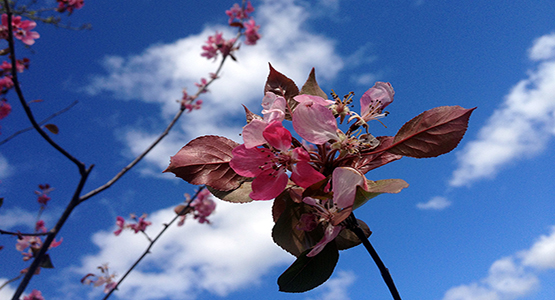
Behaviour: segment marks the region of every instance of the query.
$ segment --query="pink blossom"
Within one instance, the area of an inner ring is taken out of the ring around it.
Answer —
[[[344,227],[341,223],[351,214],[356,194],[356,187],[359,186],[366,190],[368,189],[366,179],[363,174],[355,169],[348,167],[341,167],[334,170],[332,176],[332,188],[333,194],[330,205],[329,200],[323,200],[310,197],[304,197],[303,202],[315,208],[313,214],[319,218],[319,223],[323,223],[325,227],[324,232],[324,237],[312,249],[306,256],[312,257],[320,253],[325,246],[330,242],[335,239]]]
[[[392,103],[395,93],[390,83],[376,82],[375,85],[363,94],[360,100],[361,110],[361,117],[365,122],[382,117],[386,115],[382,110],[391,103]]]
[[[7,90],[8,90],[14,86],[11,76],[5,76],[1,78],[0,79],[0,91],[3,93],[7,92]],[[10,108],[11,110],[11,105]]]
[[[249,18],[249,14],[253,12],[254,12],[254,8],[251,3],[249,0],[246,7],[243,11],[243,9],[239,4],[235,3],[230,9],[225,12],[229,17],[229,24],[232,24],[235,19],[237,19],[240,21],[244,20]]]
[[[297,148],[291,149],[292,136],[290,132],[284,128],[280,121],[272,121],[263,131],[262,135],[267,144],[270,148],[247,148],[245,144],[238,145],[232,152],[233,157],[230,162],[230,166],[241,176],[254,177],[252,184],[252,191],[250,194],[251,199],[256,200],[269,200],[274,198],[280,194],[286,187],[289,179],[286,170],[291,168],[292,172],[291,179],[297,184],[305,188],[325,177],[309,165],[310,157],[307,151],[302,148]],[[299,168],[293,165],[304,163],[308,164],[302,167],[303,175],[299,174]]]
[[[282,122],[285,117],[286,99],[268,91],[262,101],[262,105],[263,109],[262,112],[264,116],[262,120],[258,119],[254,119],[244,127],[242,134],[245,145],[248,148],[259,146],[265,144],[266,140],[263,135],[263,132],[270,123],[275,122]]]
[[[25,44],[27,45],[31,45],[35,43],[35,39],[39,38],[41,36],[36,32],[30,31],[36,27],[36,22],[28,20],[21,21],[21,16],[16,16],[12,18],[12,25],[14,32],[14,36]],[[8,16],[4,13],[1,18],[2,20],[2,28],[8,28]]]
[[[295,130],[302,138],[311,143],[320,145],[330,140],[339,141],[337,122],[336,119],[330,109],[325,106],[334,103],[333,101],[324,99],[317,96],[301,95],[294,98],[299,104],[294,111],[292,116],[293,126]]]
[[[0,120],[4,118],[8,115],[10,114],[11,110],[12,109],[10,104],[4,99],[0,100]],[[2,79],[0,79],[0,90],[2,85],[1,83]],[[11,79],[10,80],[11,82]],[[13,83],[12,84],[13,86]]]
[[[245,44],[248,45],[255,45],[257,41],[261,38],[261,35],[257,32],[260,28],[260,26],[255,23],[254,19],[250,19],[249,21],[244,22],[245,30],[244,34],[246,39]]]
[[[35,194],[39,195],[37,200],[40,205],[45,206],[47,205],[47,203],[52,199],[47,195],[53,190],[55,189],[51,188],[49,184],[44,184],[46,185],[39,184],[39,187],[40,191],[35,191]]]
[[[44,300],[44,298],[39,290],[34,289],[29,295],[24,297],[23,300]]]
[[[202,49],[205,51],[200,55],[209,59],[214,58],[215,60],[219,52],[225,57],[232,54],[233,51],[237,49],[233,47],[236,40],[235,38],[229,39],[231,40],[226,40],[222,37],[223,33],[216,32],[213,36],[209,36],[207,42],[206,40],[206,45],[202,46]]]
[[[47,230],[46,226],[45,228],[45,224],[44,220],[40,220],[36,222],[35,228],[35,232],[41,232],[45,233]]]
[[[98,267],[103,275],[98,276],[92,273],[88,273],[81,279],[81,283],[86,285],[93,284],[94,287],[105,285],[104,292],[107,294],[117,286],[117,282],[115,280],[115,274],[110,274],[108,264],[104,264]]]
[[[144,221],[147,216],[147,214],[143,214],[142,216],[137,219],[135,216],[134,218],[137,222],[136,224],[132,224],[126,225],[130,228],[136,232],[134,233],[143,232],[146,230],[146,227],[151,225],[152,223],[148,221]]]
[[[191,203],[191,207],[193,207],[195,212],[194,219],[198,219],[199,223],[210,223],[207,217],[211,215],[215,209],[216,205],[216,203],[211,199],[207,196],[200,197],[196,196],[198,197]],[[209,193],[209,190],[204,190]]]
[[[116,221],[116,225],[118,229],[115,232],[114,230],[114,235],[118,236],[119,235],[120,235],[122,231],[125,227],[125,221],[123,217],[119,216],[117,216]]]
[[[70,14],[73,13],[73,10],[82,8],[84,4],[84,0],[57,0],[58,2],[58,12],[62,13],[66,11],[67,10]]]

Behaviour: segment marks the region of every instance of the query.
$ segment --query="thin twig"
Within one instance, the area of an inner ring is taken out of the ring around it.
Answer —
[[[168,224],[163,224],[164,227],[152,241],[149,237],[150,244],[140,257],[137,260],[127,271],[117,283],[115,287],[108,292],[103,299],[104,300],[108,299],[110,296],[119,286],[124,280],[134,269],[142,260],[146,255],[150,253],[150,250],[156,242],[171,225],[184,213],[190,208],[191,203],[195,200],[198,195],[206,186],[202,186],[188,202],[186,206],[178,213],[176,215]]]
[[[15,90],[27,116],[33,127],[48,143],[77,166],[81,175],[85,174],[85,164],[80,161],[51,139],[51,138],[40,126],[37,122],[24,96],[19,83],[17,71],[17,62],[15,52],[15,46],[13,37],[12,14],[9,5],[8,0],[4,0],[4,3],[8,21],[8,41],[12,66],[11,74]]]
[[[366,236],[363,231],[360,227],[353,213],[352,212],[347,220],[347,224],[349,224],[348,229],[355,233],[361,241],[369,253],[379,269],[381,274],[384,281],[388,287],[392,296],[396,300],[401,300],[401,298],[387,267],[386,267]]]
[[[75,101],[65,108],[55,113],[44,119],[41,122],[37,123],[41,126],[45,124],[45,123],[59,115],[68,111],[69,110],[79,102]],[[18,131],[13,134],[0,142],[0,146],[6,143],[10,140],[14,138],[18,135],[31,130],[35,128],[31,126],[24,129]]]
[[[182,106],[170,123],[160,136],[142,153],[138,156],[130,163],[126,166],[111,179],[103,185],[89,192],[81,197],[80,201],[82,202],[112,186],[116,182],[126,173],[132,168],[148,154],[170,131],[173,127],[177,121],[185,111],[185,107]],[[203,93],[207,90],[208,86],[212,84],[218,77],[219,73],[220,73],[227,58],[227,56],[223,56],[222,60],[216,71],[209,81],[208,80],[206,84],[201,86],[194,96],[191,96],[190,100],[193,101],[199,97]],[[237,42],[242,34],[242,29],[239,29],[235,41]]]

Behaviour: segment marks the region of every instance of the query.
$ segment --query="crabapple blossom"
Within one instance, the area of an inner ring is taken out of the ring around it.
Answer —
[[[220,52],[224,57],[232,54],[237,48],[233,46],[236,40],[235,38],[230,39],[226,40],[222,37],[223,33],[216,32],[213,36],[209,36],[207,41],[206,41],[204,46],[202,46],[203,51],[200,55],[209,59],[214,58],[215,60]]]
[[[38,290],[34,289],[29,295],[24,297],[23,300],[45,300],[45,299],[42,295],[42,293]]]
[[[254,8],[251,3],[252,2],[248,1],[245,9],[242,8],[239,4],[235,3],[230,9],[225,12],[229,17],[229,24],[232,24],[236,19],[240,21],[247,19],[251,16],[248,15],[253,12],[254,12]]]
[[[69,14],[73,13],[73,10],[82,8],[84,4],[84,0],[57,0],[58,4],[58,6],[57,11],[61,13],[62,13],[68,10]]]
[[[0,120],[6,117],[11,111],[11,106],[7,101],[6,99],[2,99],[1,101],[0,99]],[[3,79],[0,79],[0,90],[2,86],[2,83],[1,83]],[[10,81],[11,83],[11,78]],[[12,84],[13,86],[13,81]]]
[[[116,219],[116,225],[118,229],[115,232],[114,230],[114,235],[119,236],[125,227],[125,219],[123,217],[119,216],[117,216]]]
[[[383,113],[383,109],[387,106],[393,102],[394,95],[395,93],[390,83],[376,82],[374,86],[365,92],[362,96],[360,100],[361,109],[361,113],[360,117],[366,122],[369,122],[371,120],[380,118],[385,116],[388,113]]]
[[[250,19],[249,21],[244,22],[245,30],[244,34],[246,39],[245,44],[248,45],[255,45],[257,41],[261,38],[261,35],[257,32],[260,28],[260,26],[256,24],[254,19]]]
[[[314,144],[321,145],[330,140],[339,141],[337,122],[335,117],[330,109],[326,106],[335,102],[317,96],[301,95],[294,98],[299,104],[294,111],[292,116],[294,129],[305,140]]]
[[[109,272],[108,264],[104,264],[98,267],[103,275],[98,276],[92,273],[88,273],[81,279],[81,283],[85,285],[93,284],[94,287],[105,285],[104,289],[104,293],[108,293],[117,286],[117,282],[113,279],[115,279],[116,275]]]
[[[39,38],[40,36],[36,31],[30,31],[36,27],[36,22],[30,20],[26,20],[22,21],[20,16],[16,16],[12,18],[12,25],[15,37],[20,40],[27,45],[32,45],[35,43],[35,39]],[[1,18],[2,26],[0,30],[0,36],[4,39],[8,37],[7,33],[8,23],[8,14],[3,14]]]
[[[299,147],[291,149],[292,136],[290,132],[282,125],[280,121],[272,121],[263,131],[263,137],[270,148],[247,148],[245,144],[238,145],[232,152],[233,157],[230,162],[230,166],[241,176],[254,177],[252,184],[252,191],[249,196],[254,200],[269,200],[274,198],[280,194],[285,188],[289,179],[285,171],[289,169],[292,171],[291,180],[300,186],[307,187],[316,182],[324,178],[324,176],[309,165],[304,165],[301,163],[310,161],[310,157],[308,153],[305,149]],[[294,164],[301,164],[302,168],[296,168]],[[311,176],[306,176],[308,172]]]
[[[321,200],[310,197],[304,197],[303,202],[313,207],[313,213],[318,219],[318,223],[323,223],[325,227],[324,232],[324,237],[320,240],[306,256],[310,257],[314,256],[321,252],[326,245],[337,237],[337,235],[346,227],[340,224],[351,214],[356,192],[356,187],[359,186],[367,191],[368,187],[365,176],[355,169],[348,167],[341,167],[334,170],[332,176],[332,188],[333,194],[332,199]],[[303,225],[298,227],[310,229],[313,226]],[[310,219],[305,217],[301,222],[312,222]]]

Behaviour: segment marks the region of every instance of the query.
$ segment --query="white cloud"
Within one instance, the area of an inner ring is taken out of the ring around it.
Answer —
[[[11,298],[15,292],[15,289],[14,289],[10,287],[12,286],[8,285],[0,289],[0,299],[11,299]],[[4,283],[10,279],[7,278],[0,278],[0,285],[4,284]]]
[[[297,5],[291,0],[286,1],[267,1],[256,8],[255,17],[261,28],[262,39],[254,46],[243,45],[237,54],[238,62],[228,60],[224,66],[221,80],[217,80],[211,87],[209,93],[200,96],[204,101],[203,109],[184,115],[175,133],[169,137],[167,141],[158,146],[157,152],[166,156],[148,155],[145,159],[161,167],[167,166],[169,157],[168,153],[174,154],[187,142],[197,136],[209,134],[222,135],[237,140],[243,124],[233,124],[229,121],[231,117],[243,118],[243,109],[241,104],[245,104],[254,112],[259,112],[269,61],[279,71],[291,78],[300,86],[304,83],[312,67],[316,68],[317,77],[320,83],[334,78],[343,66],[343,60],[336,52],[333,40],[305,30],[303,24],[309,16],[305,8]],[[117,98],[128,100],[137,99],[142,101],[162,104],[162,115],[167,119],[177,112],[178,106],[175,100],[180,99],[183,87],[187,87],[190,93],[195,92],[194,83],[199,82],[201,77],[208,77],[208,73],[215,71],[218,64],[200,57],[201,47],[205,40],[217,30],[224,33],[224,38],[236,35],[226,27],[216,26],[207,26],[201,34],[188,36],[170,44],[153,45],[140,54],[124,58],[120,57],[108,57],[104,62],[108,74],[104,76],[95,76],[86,90],[90,93],[110,92]],[[142,133],[136,127],[125,139],[135,156],[144,149],[147,140],[153,139],[152,133]]]
[[[529,295],[534,291],[539,288],[540,284],[537,274],[543,270],[550,269],[555,269],[555,225],[550,235],[542,235],[529,249],[519,252],[514,255],[497,260],[491,266],[487,277],[476,282],[451,288],[445,294],[443,300],[504,300],[515,299]]]
[[[35,224],[36,220],[36,212],[32,213],[17,207],[8,209],[2,208],[0,211],[0,228],[7,230],[9,230],[14,227],[23,226],[34,229]]]
[[[427,202],[423,202],[417,203],[416,207],[422,210],[442,210],[446,208],[452,204],[452,202],[445,198],[446,197],[436,196],[431,199]]]
[[[552,231],[550,235],[542,235],[538,241],[528,250],[522,253],[521,254],[523,258],[523,265],[530,266],[538,268],[548,268],[555,269],[555,227],[552,227]]]
[[[539,38],[535,41],[533,47],[529,51],[529,55],[530,59],[537,61],[537,60],[541,60],[550,59],[555,57],[555,33],[551,33],[550,35],[546,35]]]
[[[352,285],[355,281],[356,277],[353,272],[349,271],[337,271],[335,276],[330,279],[319,288],[324,291],[315,299],[322,300],[334,300],[338,299],[345,300],[350,300],[349,291]],[[307,300],[311,300],[315,298],[307,298]]]
[[[291,263],[295,258],[273,243],[270,232],[273,226],[271,211],[271,201],[245,204],[233,204],[219,201],[215,213],[210,218],[212,225],[200,224],[189,218],[183,227],[171,226],[154,246],[151,252],[139,266],[124,282],[116,294],[125,295],[125,299],[183,299],[184,295],[189,295],[191,299],[203,292],[224,296],[234,291],[251,287],[259,282],[261,277],[273,267]],[[98,265],[109,262],[109,268],[121,276],[142,253],[147,246],[146,238],[139,234],[135,235],[130,231],[125,231],[119,236],[114,236],[112,232],[98,232],[93,237],[93,241],[100,249],[99,254],[86,256],[82,261],[82,265],[74,269],[77,273],[84,274],[95,271]],[[146,219],[153,222],[147,232],[152,238],[174,215],[172,209],[163,209],[152,214]]]
[[[459,165],[454,172],[450,182],[450,186],[463,186],[481,178],[493,178],[501,168],[521,158],[528,158],[536,155],[543,150],[550,137],[555,134],[555,49],[555,34],[550,34],[536,40],[530,51],[530,59],[539,61],[537,69],[530,72],[528,78],[517,83],[506,97],[504,103],[494,112],[485,125],[480,131],[476,140],[470,142],[457,154]]]
[[[0,179],[4,179],[10,176],[12,172],[12,169],[7,160],[0,152]]]

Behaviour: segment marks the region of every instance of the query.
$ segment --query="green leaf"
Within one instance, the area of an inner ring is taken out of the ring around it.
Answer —
[[[318,286],[327,281],[332,274],[339,258],[339,254],[335,242],[332,241],[317,255],[313,257],[307,257],[306,255],[311,249],[307,250],[300,255],[297,259],[278,279],[279,290],[283,292],[289,292],[294,293],[305,292]]]
[[[307,80],[301,89],[300,94],[304,94],[318,96],[323,98],[324,99],[328,99],[328,97],[326,93],[320,88],[315,78],[315,70],[313,67],[312,69]]]
[[[252,188],[251,184],[253,179],[250,180],[242,182],[238,188],[228,191],[221,191],[211,187],[207,185],[207,189],[215,196],[220,199],[228,202],[237,203],[247,203],[253,201],[249,195],[251,191],[252,193]]]
[[[387,179],[375,181],[367,180],[368,190],[365,190],[358,185],[353,207],[353,210],[361,206],[371,199],[381,194],[386,193],[399,193],[403,189],[409,187],[408,183],[401,179]]]

